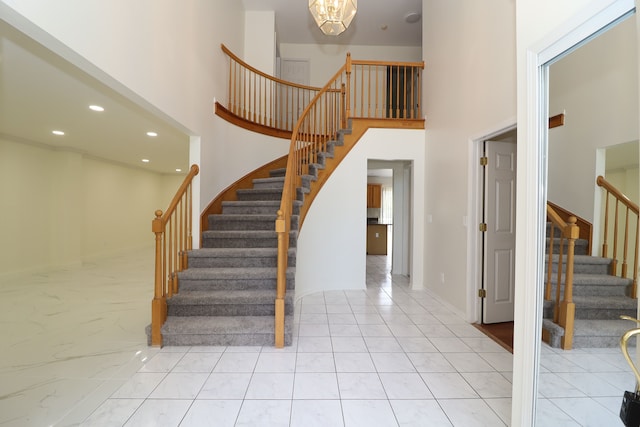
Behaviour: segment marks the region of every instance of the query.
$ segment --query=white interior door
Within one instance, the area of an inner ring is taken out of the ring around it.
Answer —
[[[516,144],[508,142],[485,141],[485,156],[488,162],[484,168],[484,222],[486,226],[484,237],[483,287],[486,293],[483,303],[483,323],[493,323],[513,321],[514,317],[515,242],[516,174]]]

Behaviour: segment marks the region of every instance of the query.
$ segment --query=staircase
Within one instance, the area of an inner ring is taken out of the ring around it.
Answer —
[[[202,248],[188,251],[188,268],[178,273],[179,292],[167,300],[167,318],[161,329],[163,345],[174,346],[220,345],[229,346],[274,346],[274,303],[276,296],[277,258],[277,237],[274,226],[281,199],[286,169],[270,170],[270,178],[253,179],[253,188],[236,190],[237,201],[222,202],[222,214],[208,215],[208,230],[202,233]],[[339,133],[338,141],[328,142],[326,152],[318,153],[317,162],[308,166],[309,173],[303,176],[294,203],[290,232],[285,304],[285,345],[290,345],[292,340],[295,280],[296,250],[300,213],[305,195],[309,193],[312,183],[317,180],[328,158],[333,158],[335,145],[343,145],[343,132]]]
[[[621,334],[636,326],[631,322],[619,319],[620,314],[636,317],[637,300],[629,297],[632,280],[609,275],[612,259],[587,255],[587,242],[582,239],[577,239],[575,247],[573,293],[573,300],[575,304],[575,317],[573,343],[573,348],[593,348],[618,347]],[[560,347],[560,340],[564,333],[564,329],[553,322],[554,301],[545,301],[543,312],[543,328],[550,334],[549,344],[553,347]],[[552,261],[552,299],[554,299],[557,285],[558,256],[554,255]],[[552,253],[558,254],[557,246]],[[547,250],[550,241],[547,237]],[[546,229],[548,236],[550,227]]]

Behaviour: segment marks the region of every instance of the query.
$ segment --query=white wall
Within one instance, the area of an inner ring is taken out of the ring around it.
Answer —
[[[253,67],[261,71],[273,76],[275,75],[275,59],[276,55],[275,40],[275,13],[272,11],[246,11],[245,16],[244,55],[241,59]]]
[[[152,248],[154,240],[151,224],[156,208],[165,210],[184,176],[163,175],[82,156],[78,153],[53,149],[49,147],[2,139],[0,144],[0,210],[3,219],[0,223],[0,233],[3,237],[0,247],[0,276],[78,265],[82,262],[103,255],[110,255],[144,247]]]
[[[346,56],[349,51],[353,60],[376,60],[418,62],[422,60],[422,52],[420,47],[365,46],[333,45],[289,44],[281,43],[279,47],[280,57],[286,59],[308,59],[310,66],[310,85],[323,87],[346,62]]]
[[[515,48],[515,6],[512,0],[493,0],[486,2],[424,0],[423,5],[423,54],[425,61],[424,86],[424,109],[426,117],[426,201],[425,214],[433,221],[426,224],[425,286],[462,312],[466,312],[468,272],[467,261],[468,230],[465,224],[469,214],[469,174],[470,139],[495,131],[515,122],[516,111]],[[476,227],[470,224],[472,233]]]
[[[307,215],[297,243],[296,298],[318,291],[336,289],[364,289],[366,277],[366,209],[367,159],[413,161],[413,178],[414,189],[411,216],[412,220],[413,250],[414,261],[410,279],[414,289],[423,288],[423,267],[421,261],[424,250],[424,130],[369,129],[323,186],[322,190],[316,197]]]
[[[638,51],[635,20],[627,19],[550,66],[549,79],[549,104],[550,116],[565,112],[565,125],[549,131],[548,190],[548,199],[590,221],[594,221],[594,200],[599,190],[595,185],[596,176],[603,171],[596,171],[596,153],[597,149],[638,139],[639,124],[638,115]],[[580,167],[567,167],[569,162]]]

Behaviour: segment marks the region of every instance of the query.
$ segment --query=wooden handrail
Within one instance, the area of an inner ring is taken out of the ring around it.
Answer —
[[[162,346],[162,339],[161,328],[167,318],[167,298],[178,292],[177,273],[187,268],[187,251],[192,249],[192,180],[199,172],[199,166],[194,164],[187,175],[164,213],[160,210],[155,211],[155,218],[152,222],[152,231],[155,235],[155,263],[154,296],[152,301],[151,346]]]
[[[251,66],[236,56],[225,46],[221,44],[221,49],[229,58],[229,88],[226,110],[237,117],[264,127],[272,128],[277,132],[290,132],[295,124],[301,111],[318,92],[319,88],[285,81],[267,74]]]
[[[575,241],[579,236],[580,230],[576,224],[577,220],[575,216],[571,216],[566,223],[562,217],[547,203],[547,219],[551,224],[548,246],[547,277],[545,289],[545,300],[551,300],[553,255],[555,243],[555,229],[560,230],[557,279],[554,309],[554,322],[563,327],[565,331],[561,341],[561,347],[566,350],[571,349],[574,329],[575,307],[573,300],[573,285]],[[563,264],[565,269],[563,282]],[[565,244],[567,251],[564,255]]]
[[[586,253],[591,255],[591,251],[593,236],[593,227],[592,223],[583,218],[556,204],[547,200],[547,203],[563,221],[568,222],[569,218],[573,216],[575,217],[577,221],[576,224],[578,225],[580,232],[579,238],[587,241]]]
[[[620,277],[628,278],[628,268],[630,221],[629,216],[631,212],[635,217],[635,236],[633,269],[631,273],[631,278],[633,281],[631,293],[631,298],[637,298],[638,278],[638,257],[640,222],[639,209],[638,205],[631,200],[602,176],[597,176],[596,184],[605,190],[605,207],[603,233],[602,253],[602,257],[608,258],[610,221],[609,206],[610,196],[612,196],[615,203],[615,212],[613,216],[612,258],[610,273],[612,275],[618,275],[617,266],[621,260]],[[624,220],[622,259],[618,255],[619,223],[623,214]],[[624,212],[621,216],[619,209],[621,204]]]
[[[298,197],[298,189],[302,186],[303,176],[312,174],[311,168],[323,161],[320,157],[321,153],[327,152],[332,141],[337,141],[340,129],[345,129],[349,119],[359,118],[380,119],[417,119],[422,117],[421,102],[421,73],[425,63],[369,61],[354,61],[347,53],[346,62],[306,106],[293,129],[280,208],[278,212],[275,227],[278,237],[278,265],[275,310],[275,346],[281,348],[284,344],[284,299],[286,291],[286,276],[290,228],[293,209],[293,200]],[[306,211],[308,202],[304,197],[304,191],[299,191],[303,201],[302,211]]]

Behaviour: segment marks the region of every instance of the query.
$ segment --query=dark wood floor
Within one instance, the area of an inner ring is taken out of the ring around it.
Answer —
[[[474,326],[491,338],[503,347],[513,353],[513,336],[514,322],[502,322],[504,323],[486,324],[474,324]]]

